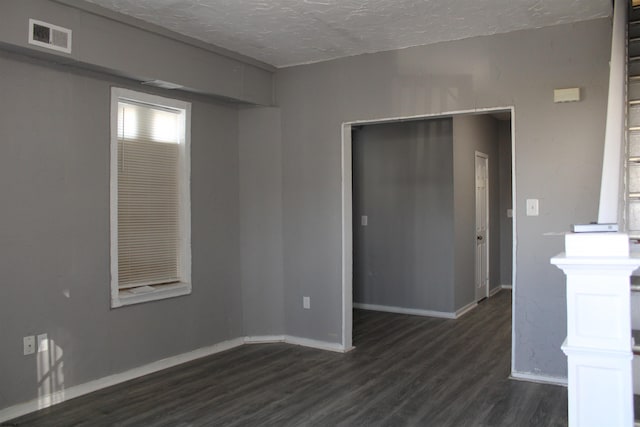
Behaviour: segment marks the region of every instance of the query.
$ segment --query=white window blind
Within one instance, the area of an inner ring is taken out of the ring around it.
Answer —
[[[111,204],[110,208],[111,230],[111,304],[113,308],[150,301],[191,294],[190,197],[190,127],[191,103],[115,87],[111,91],[111,141],[110,168]]]
[[[118,106],[118,157],[117,161],[118,179],[117,185],[118,241],[118,288],[123,289],[142,286],[175,283],[180,281],[180,199],[179,170],[181,134],[181,111],[131,102],[119,101]]]

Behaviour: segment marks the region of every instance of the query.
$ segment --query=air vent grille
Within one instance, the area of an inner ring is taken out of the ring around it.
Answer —
[[[41,21],[33,19],[29,19],[29,44],[35,45],[45,48],[67,53],[71,53],[72,30]]]

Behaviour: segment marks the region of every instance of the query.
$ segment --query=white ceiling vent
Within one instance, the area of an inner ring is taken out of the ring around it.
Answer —
[[[33,19],[29,19],[29,44],[67,53],[71,53],[72,31],[69,29],[50,24],[45,22]]]

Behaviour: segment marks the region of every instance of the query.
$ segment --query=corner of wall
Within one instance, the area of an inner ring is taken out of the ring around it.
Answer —
[[[239,113],[239,138],[238,145],[240,164],[239,171],[240,193],[240,254],[244,320],[244,334],[253,336],[285,334],[284,309],[283,241],[282,171],[281,130],[280,108],[275,107],[253,107],[241,109]]]

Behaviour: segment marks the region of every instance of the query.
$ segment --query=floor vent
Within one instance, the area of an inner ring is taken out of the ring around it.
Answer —
[[[45,22],[33,19],[29,19],[29,44],[35,45],[45,48],[67,53],[71,53],[72,31],[69,29],[50,24]]]

